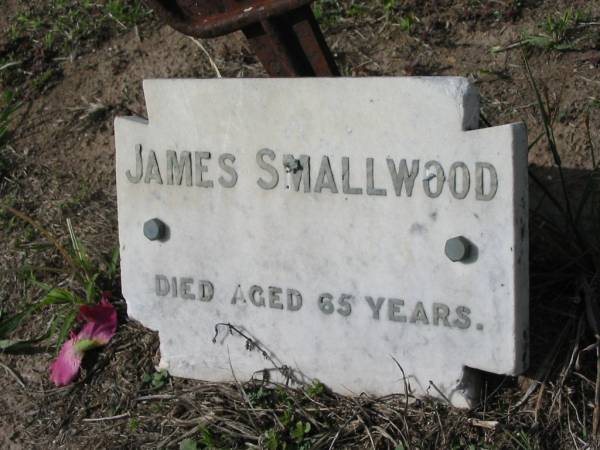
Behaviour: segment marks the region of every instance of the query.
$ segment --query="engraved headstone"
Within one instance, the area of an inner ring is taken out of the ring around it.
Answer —
[[[144,82],[148,119],[121,118],[116,119],[117,185],[123,291],[130,315],[160,333],[161,364],[174,375],[216,381],[261,377],[276,364],[304,380],[318,379],[339,393],[384,395],[409,391],[414,395],[447,398],[456,406],[470,406],[477,396],[476,369],[501,374],[517,374],[528,365],[528,319],[527,140],[523,124],[478,129],[478,91],[463,78],[429,78],[152,80]],[[266,350],[268,357],[247,348],[248,342],[238,331]]]

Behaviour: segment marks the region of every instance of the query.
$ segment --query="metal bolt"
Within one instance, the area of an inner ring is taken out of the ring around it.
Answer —
[[[161,220],[157,218],[153,218],[145,222],[143,226],[143,230],[144,236],[148,239],[152,241],[161,239],[165,236],[166,226]]]
[[[458,236],[447,240],[445,246],[445,254],[451,261],[456,262],[463,261],[469,257],[471,249],[471,243],[466,238],[462,236]]]

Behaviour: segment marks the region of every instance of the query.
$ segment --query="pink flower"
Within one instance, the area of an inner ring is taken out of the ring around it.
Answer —
[[[115,334],[117,325],[117,314],[115,309],[108,301],[109,293],[104,292],[101,301],[98,305],[90,306],[84,305],[80,308],[78,320],[85,322],[78,333],[71,332],[70,339],[63,344],[58,356],[51,366],[51,381],[57,386],[63,386],[69,384],[75,379],[79,372],[84,353],[91,349],[106,345]]]

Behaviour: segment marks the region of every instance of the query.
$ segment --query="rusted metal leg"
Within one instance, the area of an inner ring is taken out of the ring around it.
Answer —
[[[298,39],[303,51],[313,70],[315,76],[339,76],[340,74],[335,62],[334,58],[327,44],[319,26],[309,5],[307,5],[290,12],[291,20],[294,32]]]
[[[275,77],[314,76],[312,69],[305,58],[299,57],[299,52],[300,46],[293,36],[290,36],[288,29],[283,28],[277,24],[275,19],[267,19],[247,27],[242,30],[248,40],[252,51],[258,58],[270,77]]]
[[[327,45],[310,7],[305,6],[282,15],[264,20],[243,29],[252,49],[262,63],[269,75],[273,77],[318,76],[338,76],[339,74],[332,55]]]
[[[311,0],[145,0],[160,15],[163,20],[184,34],[199,37],[215,37],[240,29],[244,32],[252,48],[270,76],[274,77],[315,76],[338,76],[339,72],[321,31],[309,5]]]

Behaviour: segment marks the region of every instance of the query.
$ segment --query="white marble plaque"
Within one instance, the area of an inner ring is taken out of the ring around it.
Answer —
[[[160,333],[162,365],[173,375],[215,381],[261,377],[274,364],[289,367],[299,379],[318,379],[339,393],[384,395],[405,392],[402,370],[412,395],[448,398],[455,406],[470,406],[478,394],[472,368],[500,374],[515,374],[525,369],[528,357],[527,139],[523,123],[478,129],[478,91],[463,78],[426,78],[150,80],[143,82],[149,119],[119,118],[115,121],[119,226],[123,291],[130,316]],[[229,323],[260,344],[271,358],[246,348],[246,339],[220,325],[214,344],[215,325]]]

